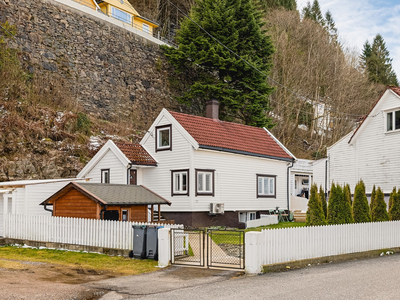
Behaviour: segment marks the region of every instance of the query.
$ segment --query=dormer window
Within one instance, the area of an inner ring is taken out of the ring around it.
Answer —
[[[168,125],[164,126],[156,127],[156,151],[171,150],[172,150],[172,134],[171,125]]]
[[[388,132],[400,129],[400,110],[396,110],[396,111],[387,112],[386,115],[386,131]]]

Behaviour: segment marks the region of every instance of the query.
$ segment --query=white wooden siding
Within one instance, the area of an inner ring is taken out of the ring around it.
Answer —
[[[191,194],[194,198],[194,211],[208,211],[211,202],[220,203],[224,203],[226,211],[244,210],[251,211],[265,210],[278,207],[287,209],[287,172],[288,162],[256,157],[217,151],[199,149],[194,152],[194,169],[211,169],[215,170],[215,196],[199,196],[195,197],[195,188],[194,183],[191,187]],[[276,198],[257,198],[257,174],[276,175]]]
[[[152,132],[152,136],[149,137],[143,146],[158,162],[158,166],[154,168],[144,168],[142,171],[142,184],[146,187],[172,202],[172,206],[162,206],[162,211],[190,211],[192,208],[191,198],[192,194],[192,187],[194,184],[194,171],[190,169],[189,180],[190,196],[180,195],[182,196],[171,196],[171,170],[188,169],[190,168],[190,151],[194,151],[192,147],[182,134],[172,125],[172,151],[168,150],[155,152],[155,131]],[[155,126],[167,125],[171,124],[167,118],[163,117]]]
[[[110,184],[127,184],[127,166],[123,165],[114,153],[109,149],[106,154],[102,158],[85,177],[88,178],[92,178],[89,182],[97,183],[101,183],[101,169],[110,169]]]
[[[327,159],[320,159],[319,161],[315,161],[313,164],[313,183],[315,183],[319,189],[321,185],[324,192],[325,190],[325,183],[326,167],[326,163]],[[329,190],[329,187],[326,188]]]
[[[378,104],[372,117],[369,117],[356,138],[350,145],[347,138],[331,148],[328,152],[330,162],[330,182],[349,183],[353,193],[355,185],[359,179],[363,179],[366,186],[366,192],[371,193],[374,184],[382,188],[384,193],[390,193],[394,186],[400,187],[400,158],[399,154],[400,140],[400,132],[395,132],[385,133],[385,110],[400,108],[400,98],[392,93],[387,93]]]

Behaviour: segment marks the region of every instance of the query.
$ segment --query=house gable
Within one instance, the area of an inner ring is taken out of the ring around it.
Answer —
[[[77,178],[83,178],[87,177],[90,172],[96,167],[109,152],[111,152],[115,157],[122,165],[126,167],[124,170],[126,170],[130,162],[130,161],[123,153],[115,144],[112,140],[109,140],[96,154],[81,171],[77,176]]]

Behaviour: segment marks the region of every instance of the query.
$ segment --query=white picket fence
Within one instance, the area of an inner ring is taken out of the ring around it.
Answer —
[[[183,228],[183,225],[177,225],[153,223],[131,222],[112,221],[74,218],[44,216],[24,215],[6,214],[4,222],[4,237],[9,238],[21,239],[34,241],[47,242],[62,243],[78,245],[130,250],[133,244],[133,225],[148,225],[163,226],[166,228]]]
[[[393,221],[389,222],[378,222],[324,226],[306,227],[289,228],[266,230],[262,230],[261,234],[262,236],[260,245],[261,263],[263,265],[285,262],[336,255],[360,252],[395,247],[400,247],[400,221]]]

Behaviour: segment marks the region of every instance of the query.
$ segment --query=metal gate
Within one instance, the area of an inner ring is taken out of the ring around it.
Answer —
[[[205,263],[204,256],[204,245],[205,235],[203,230],[197,229],[171,229],[171,263],[174,264],[187,265],[204,267]]]
[[[206,231],[199,229],[171,229],[171,263],[174,264],[213,268],[244,269],[245,265],[244,238],[244,231],[234,230],[209,229]]]

